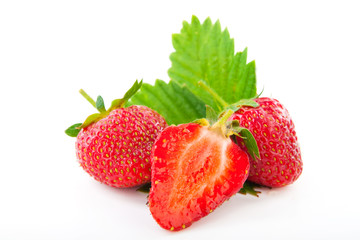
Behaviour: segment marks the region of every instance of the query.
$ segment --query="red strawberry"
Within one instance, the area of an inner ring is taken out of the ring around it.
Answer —
[[[105,111],[102,103],[102,99],[98,100],[96,106],[100,111],[97,115],[91,115],[80,127],[83,129],[77,134],[76,149],[76,154],[80,164],[86,172],[87,172],[98,181],[114,187],[130,187],[142,184],[150,181],[151,171],[150,155],[152,146],[157,136],[167,124],[162,116],[149,108],[144,106],[132,106],[125,108],[123,107],[127,99],[139,89],[141,85],[136,82],[131,90],[125,95],[124,99],[119,100],[115,100],[109,110]]]
[[[293,122],[288,112],[278,100],[270,98],[260,98],[253,100],[260,105],[257,107],[242,107],[230,118],[234,120],[239,120],[240,125],[250,130],[257,142],[260,154],[260,158],[250,158],[250,171],[248,180],[265,186],[274,187],[284,186],[293,183],[299,177],[302,171],[302,163],[300,150]],[[239,144],[242,149],[247,149],[241,138],[237,138]]]
[[[152,173],[151,188],[149,196],[149,204],[152,215],[160,226],[168,230],[180,230],[191,225],[192,223],[209,214],[226,200],[239,191],[248,176],[249,162],[247,154],[238,147],[229,137],[232,132],[231,128],[225,128],[224,119],[226,119],[231,115],[227,114],[211,127],[207,120],[202,120],[202,125],[195,123],[183,124],[176,126],[167,127],[158,137],[154,144],[151,155],[152,165]]]

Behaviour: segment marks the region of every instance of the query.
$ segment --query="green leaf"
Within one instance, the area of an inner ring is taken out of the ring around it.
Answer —
[[[139,83],[138,80],[136,80],[136,81],[133,85],[125,94],[123,98],[123,100],[128,101],[141,87],[143,83],[143,81],[142,79]]]
[[[222,31],[219,21],[213,22],[208,18],[201,24],[197,17],[193,16],[191,23],[184,21],[180,34],[173,34],[172,40],[175,51],[170,56],[172,65],[168,72],[170,78],[180,84],[184,84],[206,104],[214,108],[218,112],[222,112],[218,108],[218,103],[211,94],[203,90],[198,84],[199,81],[203,81],[221,97],[226,102],[230,104],[237,102],[240,99],[248,99],[256,96],[256,86],[255,63],[254,61],[247,63],[247,48],[242,52],[234,53],[234,40],[231,38],[227,29]]]
[[[103,98],[100,96],[98,96],[97,99],[96,104],[96,108],[100,113],[105,112],[106,112],[106,111]]]
[[[202,89],[208,93],[213,97],[214,103],[216,107],[217,112],[225,111],[224,110],[230,105],[222,99],[214,90],[207,85],[204,81],[200,80],[198,83],[198,84]]]
[[[257,161],[256,157],[259,158],[260,158],[259,151],[256,140],[255,139],[251,132],[247,129],[245,128],[239,127],[239,133],[244,142],[249,154],[253,159],[253,160]]]
[[[124,107],[124,106],[131,97],[138,92],[138,91],[141,87],[143,83],[143,81],[138,82],[138,80],[135,81],[135,82],[129,90],[125,93],[123,98],[121,99],[117,99],[113,100],[109,109],[108,108],[108,112],[110,112],[115,109],[118,108]]]
[[[136,191],[142,192],[144,193],[148,193],[150,192],[151,184],[151,183],[147,183],[139,187]]]
[[[244,194],[244,195],[249,194],[254,196],[259,197],[260,191],[256,191],[255,188],[259,188],[263,186],[260,185],[249,181],[245,181],[244,185],[243,186],[240,190],[239,193]]]
[[[163,116],[169,125],[174,124],[188,123],[200,118],[204,118],[206,114],[205,111],[205,104],[197,97],[185,86],[181,86],[173,81],[166,83],[161,80],[156,80],[155,85],[143,84],[140,90],[127,102],[125,106],[138,105],[144,105],[156,111]]]
[[[234,111],[235,112],[239,110],[242,106],[254,107],[254,108],[259,106],[259,104],[252,99],[241,99],[241,100],[226,107],[225,109],[230,109]]]
[[[116,99],[114,100],[113,100],[109,109],[108,108],[108,112],[110,112],[115,109],[118,108],[120,108],[127,102],[123,99]]]
[[[75,124],[66,129],[65,132],[68,136],[73,137],[77,137],[77,136],[81,129],[79,128],[82,124],[83,123],[79,123]]]
[[[251,99],[241,99],[241,100],[233,104],[234,105],[238,107],[239,109],[243,106],[245,106],[254,107],[254,108],[259,106],[259,104],[253,100]]]
[[[213,125],[218,119],[218,115],[213,108],[207,105],[206,106],[206,117],[210,124],[211,125]]]
[[[227,132],[228,130],[228,135],[235,135],[241,138],[242,138],[250,156],[256,161],[257,161],[256,157],[260,159],[259,151],[256,140],[252,134],[249,130],[245,128],[240,126],[238,120],[231,120],[233,121],[228,121],[226,124]],[[239,142],[235,141],[236,145],[237,144]]]
[[[104,113],[96,113],[89,116],[88,116],[84,122],[79,128],[84,128],[98,121],[108,115],[108,113],[106,112]]]

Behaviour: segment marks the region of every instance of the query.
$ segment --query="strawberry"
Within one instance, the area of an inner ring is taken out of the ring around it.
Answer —
[[[241,126],[248,128],[255,138],[259,148],[260,158],[254,157],[250,158],[250,171],[248,180],[265,186],[274,187],[281,187],[293,183],[301,174],[303,165],[299,146],[293,122],[288,112],[285,108],[278,100],[270,98],[258,98],[253,100],[258,103],[258,107],[243,106],[230,118],[234,120],[238,120]],[[242,139],[237,137],[237,141],[242,149],[246,150],[246,147]]]
[[[152,146],[157,136],[166,125],[165,120],[158,113],[147,107],[143,106],[132,106],[125,108],[124,106],[126,102],[141,86],[142,82],[138,83],[137,80],[134,85],[125,95],[123,99],[114,100],[112,105],[108,111],[106,111],[101,97],[99,96],[95,106],[101,112],[89,116],[83,124],[76,124],[66,131],[72,135],[77,135],[76,144],[76,154],[81,167],[88,173],[98,181],[114,187],[130,187],[142,184],[150,181],[151,171],[150,155]],[[90,102],[94,102],[86,93],[82,91],[82,93]]]
[[[154,144],[151,155],[152,171],[151,187],[149,197],[149,205],[152,215],[159,225],[165,229],[177,231],[189,226],[194,222],[207,215],[241,189],[248,175],[249,161],[247,154],[228,137],[237,131],[246,129],[237,129],[236,121],[225,124],[226,119],[234,112],[230,110],[215,123],[204,119],[195,123],[183,124],[176,126],[169,126],[159,135]]]

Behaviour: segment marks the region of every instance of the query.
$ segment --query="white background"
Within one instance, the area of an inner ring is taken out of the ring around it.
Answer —
[[[215,239],[219,238],[244,239],[360,239],[359,177],[360,162],[359,151],[359,91],[360,43],[359,28],[360,20],[359,7],[355,1],[173,1],[54,1],[9,1],[0,1],[0,98],[1,102],[0,133],[0,239],[166,239]],[[170,67],[169,54],[173,51],[170,34],[180,32],[183,20],[189,21],[194,13],[202,21],[209,16],[214,20],[219,19],[223,27],[227,27],[235,42],[236,52],[248,47],[248,60],[256,59],[259,90],[265,89],[263,95],[278,98],[289,110],[295,123],[302,151],[304,170],[298,181],[292,185],[281,189],[264,190],[259,198],[237,194],[211,214],[184,231],[174,233],[161,229],[152,218],[146,204],[146,195],[131,189],[114,189],[101,184],[89,177],[79,166],[76,160],[74,146],[75,139],[67,137],[63,132],[69,125],[81,121],[95,110],[77,92],[82,87],[92,96],[102,95],[108,107],[111,100],[121,97],[137,78],[152,83],[158,78],[168,81],[167,71]]]

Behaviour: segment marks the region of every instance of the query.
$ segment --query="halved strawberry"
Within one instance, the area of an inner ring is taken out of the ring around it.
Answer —
[[[232,112],[231,110],[212,126],[206,119],[199,120],[200,124],[196,123],[183,124],[176,126],[167,127],[158,137],[153,146],[151,155],[152,165],[152,185],[149,196],[149,204],[152,215],[160,226],[168,230],[180,230],[191,225],[194,222],[207,215],[229,198],[240,190],[248,175],[249,167],[249,160],[247,154],[243,151],[236,144],[232,142],[229,136],[235,133],[236,124],[233,122],[225,124],[226,120]]]

